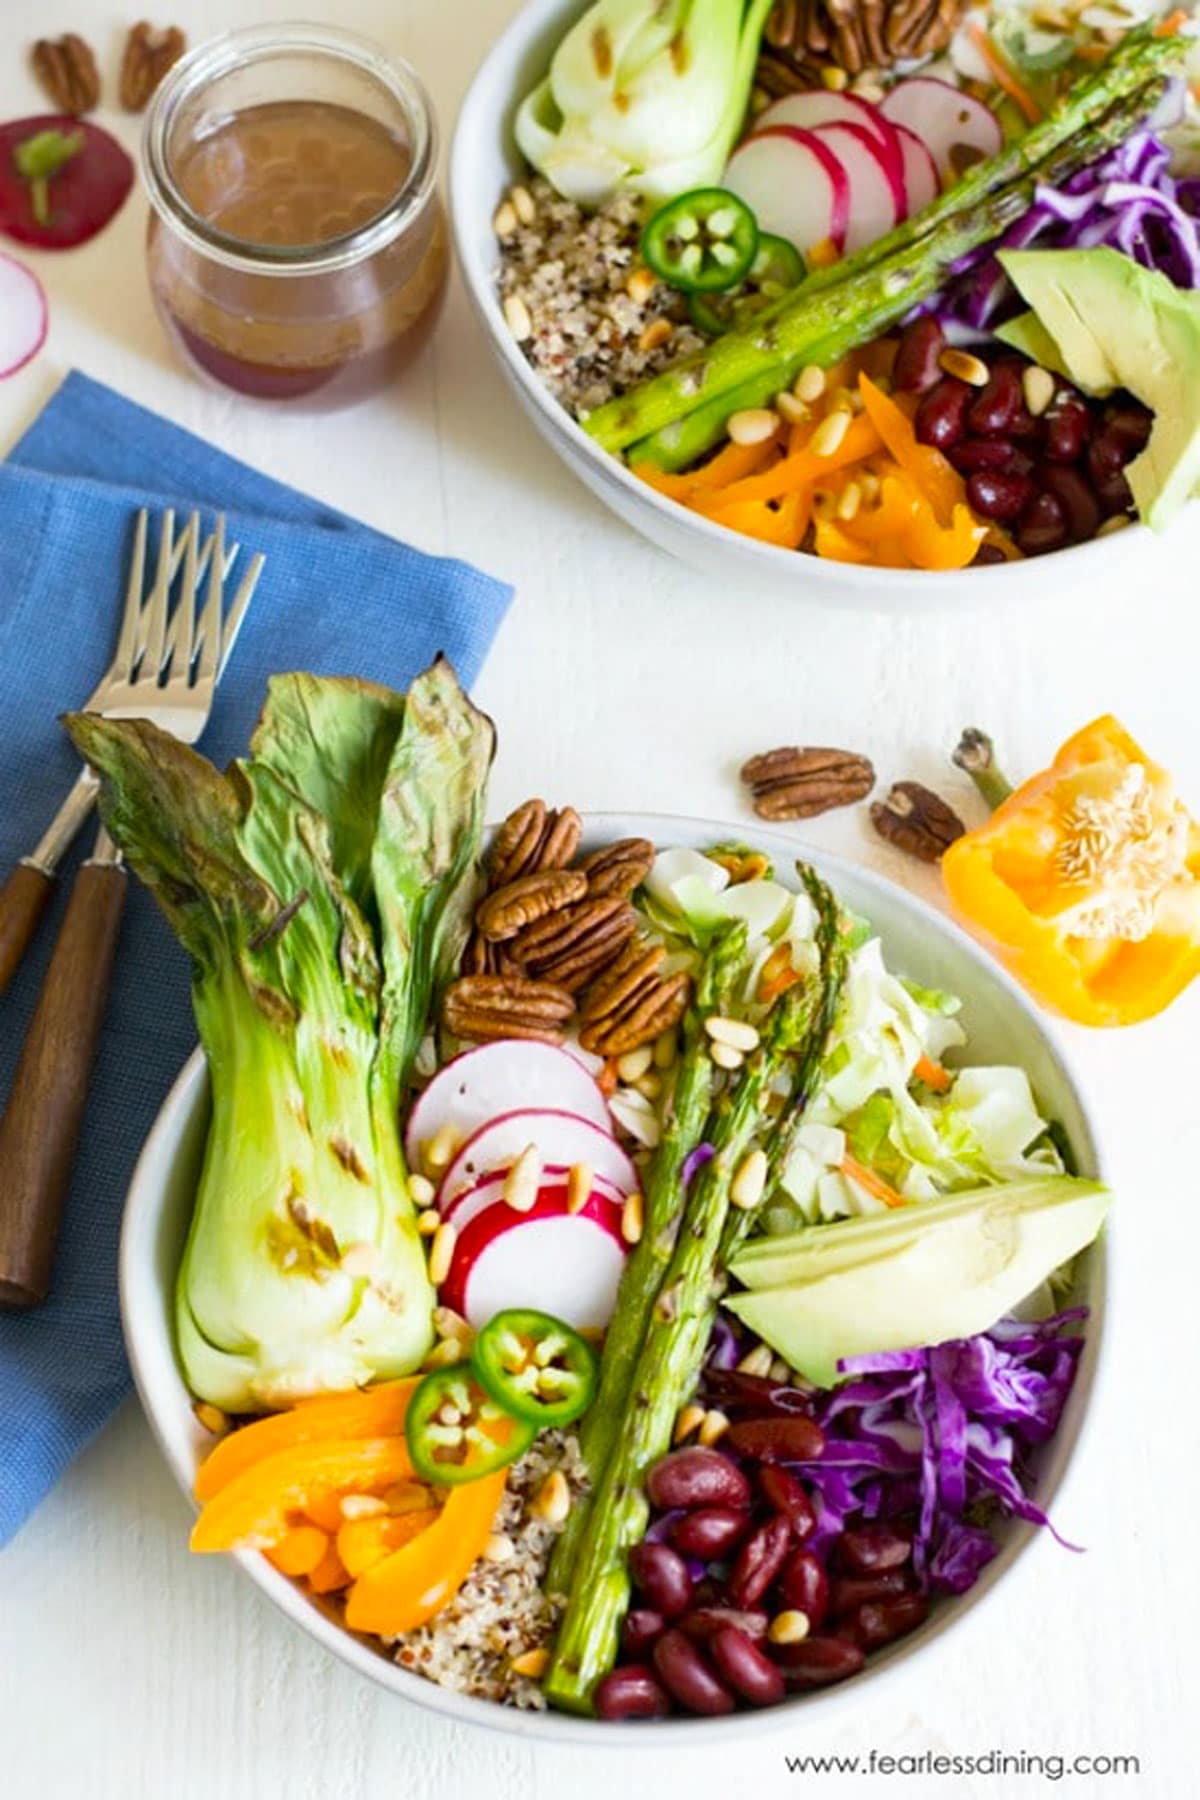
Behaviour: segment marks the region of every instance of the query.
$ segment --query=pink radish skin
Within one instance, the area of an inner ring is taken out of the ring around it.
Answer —
[[[845,243],[850,194],[846,171],[833,151],[814,133],[785,123],[754,134],[735,151],[727,166],[723,183],[753,209],[761,230],[784,237],[804,254],[817,244],[830,239],[840,253]]]
[[[446,1218],[460,1232],[477,1217],[491,1206],[503,1204],[503,1189],[508,1170],[494,1172],[470,1188],[460,1193],[447,1209]],[[593,1216],[605,1216],[607,1209],[619,1219],[625,1195],[599,1176],[592,1176],[590,1203]],[[544,1170],[539,1192],[561,1188],[565,1197],[568,1169],[549,1167]]]
[[[491,1206],[467,1225],[458,1240],[447,1277],[440,1290],[440,1301],[462,1315],[478,1330],[496,1313],[511,1307],[534,1306],[580,1329],[604,1327],[611,1316],[627,1251],[618,1224],[609,1219],[603,1202],[591,1202],[577,1215],[566,1212],[565,1187],[543,1190],[531,1211],[519,1215],[503,1205]]]
[[[921,139],[906,127],[898,125],[893,127],[899,145],[905,193],[907,215],[911,215],[922,210],[936,198],[940,190],[938,171],[932,155]]]
[[[444,1066],[420,1093],[411,1110],[405,1132],[405,1151],[410,1169],[421,1169],[420,1148],[444,1126],[452,1128],[463,1141],[469,1138],[484,1125],[502,1115],[531,1107],[572,1112],[611,1133],[609,1109],[595,1081],[572,1056],[557,1047],[532,1041],[503,1040],[466,1051]]]
[[[899,160],[890,158],[873,135],[857,125],[838,124],[819,127],[812,135],[827,146],[845,170],[849,186],[849,202],[844,247],[848,254],[877,240],[905,216],[905,196]]]
[[[625,1194],[637,1186],[638,1176],[632,1161],[610,1133],[579,1115],[551,1109],[523,1109],[494,1118],[472,1135],[453,1160],[439,1187],[437,1205],[445,1213],[459,1195],[494,1170],[507,1169],[530,1143],[537,1147],[544,1165],[566,1167],[582,1162]]]
[[[0,230],[14,240],[43,249],[68,249],[84,243],[99,232],[125,203],[134,179],[134,163],[111,134],[87,120],[61,115],[38,115],[0,124]],[[45,130],[56,130],[67,136],[81,130],[86,142],[48,181],[49,221],[43,225],[34,218],[32,185],[17,172],[13,154],[28,139]]]
[[[950,157],[954,146],[965,146],[988,158],[1002,149],[1003,133],[1000,122],[987,106],[950,84],[933,77],[915,76],[897,83],[885,97],[880,110],[895,126],[904,126],[922,140],[933,157],[941,183],[948,184],[957,179]]]
[[[767,107],[754,121],[752,136],[778,125],[790,125],[811,131],[832,124],[852,125],[866,131],[877,140],[894,169],[899,171],[901,166],[900,151],[892,125],[872,103],[850,93],[837,93],[822,89],[813,89],[787,95]]]
[[[11,376],[33,359],[44,343],[48,329],[48,307],[43,287],[33,272],[11,257],[0,253],[0,380]]]

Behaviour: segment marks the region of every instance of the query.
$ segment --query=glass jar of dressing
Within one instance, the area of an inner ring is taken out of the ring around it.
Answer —
[[[428,98],[413,70],[368,42],[338,30],[299,23],[234,31],[200,46],[175,64],[154,95],[145,124],[141,161],[151,203],[146,256],[153,297],[171,338],[194,368],[228,387],[257,398],[335,405],[355,399],[389,381],[429,336],[444,294],[448,262],[445,220],[435,187],[436,127]]]

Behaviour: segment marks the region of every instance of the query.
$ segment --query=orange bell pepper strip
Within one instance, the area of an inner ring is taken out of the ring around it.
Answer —
[[[918,443],[912,423],[903,410],[863,372],[859,377],[859,388],[866,412],[891,455],[911,479],[922,496],[931,503],[939,525],[952,526],[954,506],[966,504],[966,486],[964,480],[939,450]]]
[[[767,470],[732,484],[721,490],[720,504],[783,499],[786,494],[814,483],[834,472],[865,459],[881,447],[881,434],[871,420],[862,414],[853,417],[836,450],[821,457],[807,447],[788,455]]]
[[[338,1530],[336,1541],[337,1553],[346,1569],[353,1578],[419,1536],[436,1522],[439,1508],[430,1505],[425,1508],[397,1515],[377,1516],[345,1521]]]
[[[484,1549],[505,1491],[505,1471],[500,1471],[451,1488],[437,1520],[410,1543],[373,1564],[355,1582],[347,1597],[345,1621],[350,1629],[389,1637],[418,1627],[439,1612],[456,1593]]]
[[[314,1501],[342,1492],[361,1492],[401,1480],[412,1473],[404,1438],[378,1438],[328,1439],[300,1443],[251,1464],[205,1503],[193,1529],[190,1545],[197,1552],[271,1548],[289,1531],[291,1513],[305,1512]]]
[[[1039,1000],[1070,1019],[1094,1026],[1118,1026],[1157,1016],[1200,972],[1200,827],[1183,806],[1169,774],[1151,760],[1114,717],[1104,715],[1065,743],[1050,766],[1003,800],[987,824],[956,841],[941,859],[945,888],[957,913]]]
[[[293,1578],[311,1574],[323,1561],[330,1547],[330,1535],[313,1524],[304,1523],[293,1527],[271,1548],[265,1552],[267,1558],[277,1570]]]
[[[831,520],[819,519],[815,527],[815,550],[819,557],[844,563],[864,566],[874,563],[876,559],[869,548],[849,532],[843,524]]]
[[[632,466],[632,472],[647,484],[668,496],[687,504],[693,494],[716,491],[759,470],[778,454],[777,436],[753,445],[726,444],[707,464],[683,473],[674,473],[662,470],[650,463],[639,463]]]
[[[203,1503],[257,1461],[301,1443],[333,1438],[403,1437],[406,1408],[418,1382],[410,1379],[387,1382],[365,1390],[355,1390],[302,1401],[286,1411],[270,1415],[238,1429],[220,1441],[201,1465],[194,1486],[195,1497]]]
[[[335,1544],[331,1541],[321,1562],[307,1575],[308,1586],[314,1594],[323,1595],[339,1591],[347,1587],[352,1579],[338,1556]]]
[[[304,1509],[305,1518],[334,1538],[343,1521],[343,1515],[341,1509],[341,1492],[311,1497]]]

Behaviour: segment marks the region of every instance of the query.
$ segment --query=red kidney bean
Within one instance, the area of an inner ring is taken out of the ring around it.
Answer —
[[[886,1525],[868,1525],[843,1532],[837,1541],[839,1560],[845,1568],[860,1574],[874,1574],[899,1568],[909,1561],[912,1550],[912,1536],[897,1531]]]
[[[905,1571],[893,1569],[866,1576],[845,1576],[836,1578],[830,1583],[829,1598],[829,1612],[835,1618],[842,1618],[865,1604],[895,1598],[905,1593],[908,1588],[908,1579]]]
[[[1105,512],[1109,514],[1127,510],[1132,504],[1132,493],[1124,471],[1126,456],[1120,440],[1106,428],[1088,443],[1086,466],[1094,490]]]
[[[1030,413],[1027,407],[1022,403],[1006,430],[1006,436],[1023,444],[1031,445],[1043,437],[1045,429],[1042,419]]]
[[[984,566],[1005,563],[1008,559],[997,545],[985,542],[979,546],[972,560],[971,566]]]
[[[791,1471],[772,1465],[765,1465],[758,1470],[758,1484],[763,1497],[772,1508],[786,1518],[795,1537],[802,1540],[811,1535],[816,1525],[815,1511],[809,1496],[799,1480]]]
[[[1104,435],[1119,443],[1123,451],[1122,462],[1126,461],[1146,446],[1151,432],[1153,419],[1149,411],[1131,402],[1111,402],[1103,408],[1102,429]]]
[[[1044,489],[1051,493],[1061,506],[1069,537],[1075,542],[1084,541],[1094,536],[1101,519],[1100,506],[1086,480],[1078,470],[1064,465],[1047,464],[1040,472],[1040,479]]]
[[[729,1583],[730,1596],[738,1608],[751,1608],[760,1600],[783,1567],[791,1543],[791,1531],[788,1521],[781,1514],[776,1516],[757,1528],[743,1545],[738,1555]]]
[[[1044,491],[1035,498],[1022,516],[1016,535],[1017,546],[1027,555],[1036,555],[1057,549],[1066,542],[1067,530],[1063,509],[1053,494]]]
[[[1059,388],[1044,415],[1045,431],[1044,454],[1051,462],[1073,463],[1083,452],[1091,424],[1091,416],[1083,399],[1071,389]]]
[[[922,393],[940,380],[939,358],[945,346],[944,334],[938,320],[928,316],[919,318],[907,327],[900,338],[892,370],[893,389]]]
[[[716,1505],[743,1507],[749,1504],[751,1491],[748,1479],[730,1459],[714,1449],[698,1446],[690,1446],[667,1454],[650,1469],[647,1479],[647,1491],[652,1504],[661,1511]]]
[[[1094,483],[1094,492],[1106,517],[1128,512],[1133,506],[1132,490],[1123,472],[1119,471],[1103,481]]]
[[[715,1634],[709,1646],[710,1654],[719,1674],[730,1688],[751,1706],[760,1707],[776,1704],[783,1698],[786,1690],[782,1672],[755,1644],[746,1634],[734,1627],[725,1627]]]
[[[679,1628],[696,1641],[704,1642],[726,1626],[735,1627],[751,1639],[758,1640],[765,1638],[769,1621],[766,1612],[755,1610],[740,1610],[729,1607],[713,1606],[692,1609],[678,1621]]]
[[[815,1636],[807,1638],[796,1644],[772,1647],[774,1658],[783,1668],[787,1685],[790,1689],[804,1691],[826,1686],[844,1679],[860,1671],[865,1660],[862,1649],[856,1644],[840,1638]]]
[[[960,441],[965,432],[965,416],[975,392],[968,384],[954,377],[945,377],[924,395],[915,415],[914,430],[919,442],[945,451]]]
[[[704,1507],[688,1512],[671,1527],[670,1536],[672,1544],[684,1557],[693,1557],[705,1562],[718,1560],[744,1536],[751,1521],[747,1510],[727,1507]]]
[[[1006,438],[969,437],[949,450],[947,455],[954,468],[964,475],[994,471],[1028,473],[1032,467],[1031,459]]]
[[[972,508],[982,516],[1003,523],[1015,521],[1036,496],[1036,489],[1028,476],[999,471],[973,473],[967,480],[967,497]]]
[[[924,1594],[912,1593],[897,1597],[862,1604],[847,1620],[855,1640],[863,1650],[877,1649],[910,1632],[923,1622],[928,1613],[928,1600]]]
[[[634,1546],[629,1553],[628,1563],[630,1575],[634,1585],[653,1610],[670,1619],[687,1610],[693,1598],[693,1584],[685,1562],[678,1552],[666,1544],[645,1541]]]
[[[732,1450],[762,1462],[812,1461],[819,1458],[824,1448],[824,1435],[815,1421],[801,1415],[739,1421],[730,1427],[726,1438]]]
[[[658,1611],[642,1608],[634,1608],[626,1614],[622,1628],[622,1652],[634,1662],[646,1652],[665,1627],[664,1618]]]
[[[984,436],[1006,434],[1024,405],[1020,364],[1008,359],[996,364],[989,379],[967,410],[966,425],[970,432]]]
[[[785,1608],[799,1611],[805,1614],[813,1631],[819,1628],[828,1612],[829,1596],[829,1581],[824,1567],[813,1552],[801,1549],[793,1554],[781,1571],[779,1590]]]
[[[711,1716],[730,1713],[734,1708],[733,1698],[694,1643],[678,1629],[670,1629],[658,1639],[653,1652],[654,1667],[662,1683],[675,1700],[688,1711],[695,1714]]]
[[[812,1395],[794,1386],[777,1382],[768,1377],[755,1376],[739,1370],[709,1371],[705,1380],[706,1393],[728,1412],[738,1408],[746,1408],[752,1417],[765,1414],[811,1415],[813,1408]]]
[[[668,1716],[671,1709],[669,1695],[654,1673],[645,1666],[633,1664],[615,1667],[598,1685],[595,1695],[595,1709],[599,1718],[609,1721],[643,1718],[660,1718]]]

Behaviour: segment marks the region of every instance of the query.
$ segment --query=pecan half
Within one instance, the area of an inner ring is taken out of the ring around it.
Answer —
[[[556,911],[527,927],[513,943],[513,953],[528,974],[557,984],[571,992],[579,991],[611,964],[633,934],[637,925],[637,914],[619,895],[596,899],[588,898]]]
[[[178,26],[155,28],[146,21],[140,21],[131,28],[124,48],[119,79],[119,96],[122,107],[136,113],[144,108],[162,79],[186,49],[186,36]]]
[[[875,783],[874,767],[867,757],[843,750],[823,747],[782,747],[748,759],[740,774],[751,790],[755,813],[768,820],[805,819],[863,798]]]
[[[687,1009],[692,984],[686,972],[660,978],[656,971],[664,956],[663,947],[641,941],[629,946],[613,970],[587,994],[581,1014],[580,1045],[596,1054],[619,1056],[652,1041],[676,1025]]]
[[[937,863],[947,847],[965,833],[965,826],[954,810],[936,794],[914,780],[894,783],[884,801],[872,804],[869,814],[878,833],[896,847],[928,863]]]
[[[654,860],[654,846],[649,840],[642,838],[627,838],[590,853],[581,860],[579,867],[588,876],[588,894],[593,897],[616,896],[625,897],[632,893],[648,875]]]
[[[548,810],[542,800],[535,797],[511,813],[498,830],[488,860],[489,883],[494,888],[502,887],[526,875],[546,870],[566,869],[575,856],[582,832],[582,822],[574,809],[569,807],[556,811]]]
[[[484,897],[476,911],[476,927],[485,939],[497,943],[516,938],[525,928],[554,912],[582,899],[587,892],[587,879],[580,871],[547,870],[521,876]]]
[[[514,1037],[562,1044],[564,1028],[576,1008],[573,996],[563,989],[547,983],[513,976],[480,974],[461,977],[448,988],[443,999],[442,1016],[445,1027],[457,1037],[479,1042]]]
[[[489,942],[473,929],[468,939],[461,962],[462,974],[520,975],[521,971],[505,945]]]
[[[35,75],[59,112],[77,116],[92,110],[99,103],[100,81],[94,54],[89,44],[77,34],[69,33],[56,40],[38,39],[33,46],[31,58]]]

